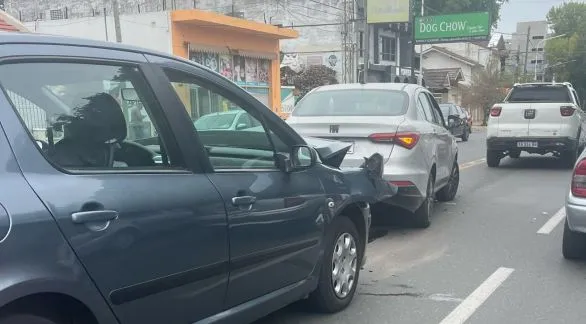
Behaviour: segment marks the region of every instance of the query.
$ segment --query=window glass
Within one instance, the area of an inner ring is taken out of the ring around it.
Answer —
[[[433,112],[433,109],[430,104],[425,93],[420,93],[418,97],[418,99],[424,110],[428,121],[436,124],[439,122],[436,120],[436,116]]]
[[[535,102],[558,103],[568,103],[573,102],[567,87],[554,85],[537,85],[535,86],[528,86],[516,87],[512,89],[506,102]]]
[[[409,100],[408,96],[404,91],[384,90],[379,90],[345,89],[343,90],[333,90],[317,91],[307,94],[296,106],[292,114],[294,116],[398,116],[403,115],[406,111]]]
[[[439,104],[437,102],[432,94],[428,93],[426,93],[426,95],[428,99],[430,104],[436,120],[437,120],[437,124],[441,125],[445,125],[445,120],[446,120],[442,115]]]
[[[151,117],[155,101],[145,99],[152,96],[145,80],[137,67],[109,65],[70,63],[19,63],[0,65],[0,82],[5,92],[33,137],[52,162],[66,169],[107,168],[135,168],[176,166],[168,157],[163,142],[157,133],[158,126]]]
[[[420,120],[430,120],[426,114],[426,113],[421,102],[422,101],[418,99],[417,101],[416,99],[416,104],[418,116]]]
[[[194,126],[207,152],[211,163],[215,170],[269,169],[276,169],[274,151],[281,152],[288,151],[286,145],[271,131],[267,132],[259,119],[253,116],[247,111],[217,91],[211,86],[188,74],[170,69],[165,69],[166,74],[188,112],[190,111]],[[203,102],[199,100],[202,96],[206,98],[214,98],[214,100]],[[199,96],[192,96],[193,92]]]

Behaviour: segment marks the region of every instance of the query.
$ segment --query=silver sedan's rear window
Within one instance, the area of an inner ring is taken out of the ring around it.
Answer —
[[[405,114],[409,100],[407,93],[402,91],[370,89],[345,89],[343,90],[338,90],[318,91],[307,94],[296,106],[292,114],[294,116],[399,116]]]

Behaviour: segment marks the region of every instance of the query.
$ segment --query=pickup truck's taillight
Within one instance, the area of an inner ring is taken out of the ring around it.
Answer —
[[[498,106],[493,106],[490,111],[490,116],[495,117],[499,117],[501,113],[502,109],[502,107]]]
[[[575,167],[572,179],[571,189],[572,195],[577,197],[586,198],[586,159],[582,159]]]
[[[561,116],[565,116],[565,117],[574,115],[575,109],[573,106],[561,106],[560,109]]]
[[[396,133],[378,133],[372,134],[368,137],[372,142],[379,143],[390,143],[399,145],[408,149],[414,148],[420,137],[419,133],[413,132],[398,132]]]

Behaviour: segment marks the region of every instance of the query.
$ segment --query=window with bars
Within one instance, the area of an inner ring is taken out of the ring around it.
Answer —
[[[381,60],[386,61],[396,61],[396,39],[393,37],[381,36],[381,44],[382,42],[381,51]]]

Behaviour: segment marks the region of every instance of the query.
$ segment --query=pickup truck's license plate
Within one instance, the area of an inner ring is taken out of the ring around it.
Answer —
[[[537,148],[538,146],[538,142],[522,141],[524,142],[517,142],[517,147],[520,148]]]

